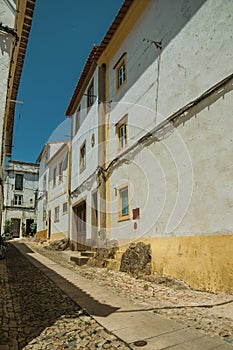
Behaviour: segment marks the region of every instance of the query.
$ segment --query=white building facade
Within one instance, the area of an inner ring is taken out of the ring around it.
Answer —
[[[99,224],[100,218],[98,212],[98,170],[98,166],[100,161],[98,151],[99,136],[98,119],[98,112],[99,106],[98,102],[99,76],[98,67],[96,66],[95,55],[98,48],[94,46],[89,56],[65,115],[72,117],[71,168],[70,199],[71,207],[70,211],[71,233],[70,239],[74,249],[84,249],[88,246],[96,245],[98,236]]]
[[[69,205],[68,201],[69,181],[68,167],[69,163],[69,142],[65,141],[59,141],[57,142],[47,142],[43,148],[37,160],[40,164],[39,177],[39,184],[37,218],[37,237],[45,239],[55,239],[64,236],[68,237],[68,217]],[[67,210],[65,210],[65,202],[67,202]],[[56,211],[56,218],[55,215],[55,207],[59,207]],[[61,221],[60,219],[60,215],[61,213]],[[57,225],[59,221],[61,223]],[[57,213],[58,209],[59,213]]]
[[[117,242],[123,251],[133,241],[143,241],[151,244],[153,272],[184,280],[194,288],[215,291],[232,292],[232,254],[233,244],[232,205],[232,150],[232,85],[233,77],[231,69],[232,54],[233,3],[220,0],[189,0],[182,2],[178,0],[126,0],[101,43],[91,51],[65,114],[72,118],[71,194],[71,239],[76,249],[84,249],[88,246]]]
[[[49,171],[48,196],[48,238],[52,240],[62,239],[64,238],[68,239],[70,230],[69,213],[69,186],[70,188],[69,167],[70,147],[69,142],[65,142],[49,161],[47,164]]]
[[[134,0],[131,4],[127,14],[113,35],[98,61],[98,65],[107,65],[107,100],[112,101],[110,110],[107,116],[109,133],[106,156],[108,182],[106,190],[107,214],[107,234],[109,238],[117,240],[120,245],[126,245],[135,240],[141,240],[151,244],[153,257],[153,269],[155,273],[168,275],[185,280],[194,288],[216,291],[232,291],[232,255],[233,241],[232,204],[233,200],[232,183],[232,154],[233,148],[232,137],[233,121],[231,113],[232,107],[232,72],[231,67],[233,43],[232,38],[233,18],[230,14],[233,10],[233,2],[203,0],[173,1],[140,1]]]
[[[8,163],[8,167],[5,172],[4,197],[4,208],[2,222],[2,232],[4,232],[4,225],[6,220],[11,220],[12,224],[12,228],[13,238],[20,238],[24,236],[32,235],[31,224],[36,223],[36,213],[38,192],[39,164],[11,160]]]
[[[27,45],[29,35],[31,27],[32,20],[35,3],[35,0],[23,0],[19,1],[13,0],[0,0],[0,74],[1,78],[0,85],[0,221],[3,208],[3,194],[5,162],[5,158],[12,155],[12,144],[14,120],[15,105],[17,103],[17,96]]]

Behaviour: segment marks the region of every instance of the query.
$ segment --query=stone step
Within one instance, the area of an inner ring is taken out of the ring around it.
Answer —
[[[89,259],[89,257],[85,256],[72,256],[70,257],[70,261],[71,261],[78,265],[78,266],[82,266],[86,264]]]
[[[106,267],[108,270],[112,270],[119,271],[120,267],[120,261],[115,259],[107,259],[106,263]]]
[[[123,250],[121,251],[122,250],[118,250],[115,255],[115,259],[121,261],[122,256],[124,252]]]
[[[86,257],[92,257],[96,254],[95,253],[94,251],[81,251],[80,254],[81,252],[81,256]]]

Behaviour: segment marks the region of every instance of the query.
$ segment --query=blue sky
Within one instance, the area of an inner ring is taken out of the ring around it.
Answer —
[[[92,45],[99,44],[122,4],[124,0],[92,0],[84,1],[70,0],[66,1],[50,0],[37,0],[33,20],[22,76],[17,99],[24,101],[24,104],[16,104],[12,159],[26,161],[35,162],[44,144],[49,140],[51,135],[57,127],[67,119],[64,114]],[[64,129],[64,139],[68,134]],[[67,130],[67,120],[65,124]]]

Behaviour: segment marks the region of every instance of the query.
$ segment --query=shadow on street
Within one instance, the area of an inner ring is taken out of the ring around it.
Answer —
[[[6,259],[0,261],[0,310],[1,314],[0,321],[0,345],[7,345],[11,348],[16,348],[21,349],[40,334],[44,329],[54,324],[62,316],[77,318],[81,308],[64,293],[52,280],[54,279],[58,285],[67,285],[71,294],[76,296],[76,300],[80,298],[88,305],[88,312],[95,316],[106,316],[117,311],[117,308],[104,304],[100,303],[82,290],[78,288],[53,271],[36,261],[37,266],[41,265],[41,267],[49,273],[49,278],[45,275],[10,243]],[[24,253],[34,253],[25,245],[23,245]],[[29,259],[33,259],[31,255]]]

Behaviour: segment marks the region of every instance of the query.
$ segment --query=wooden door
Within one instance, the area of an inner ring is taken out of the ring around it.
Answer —
[[[73,212],[74,210],[74,221],[75,225],[74,226],[76,239],[77,241],[77,249],[80,250],[85,250],[86,248],[86,203],[84,200],[82,203],[75,207],[74,206]]]

